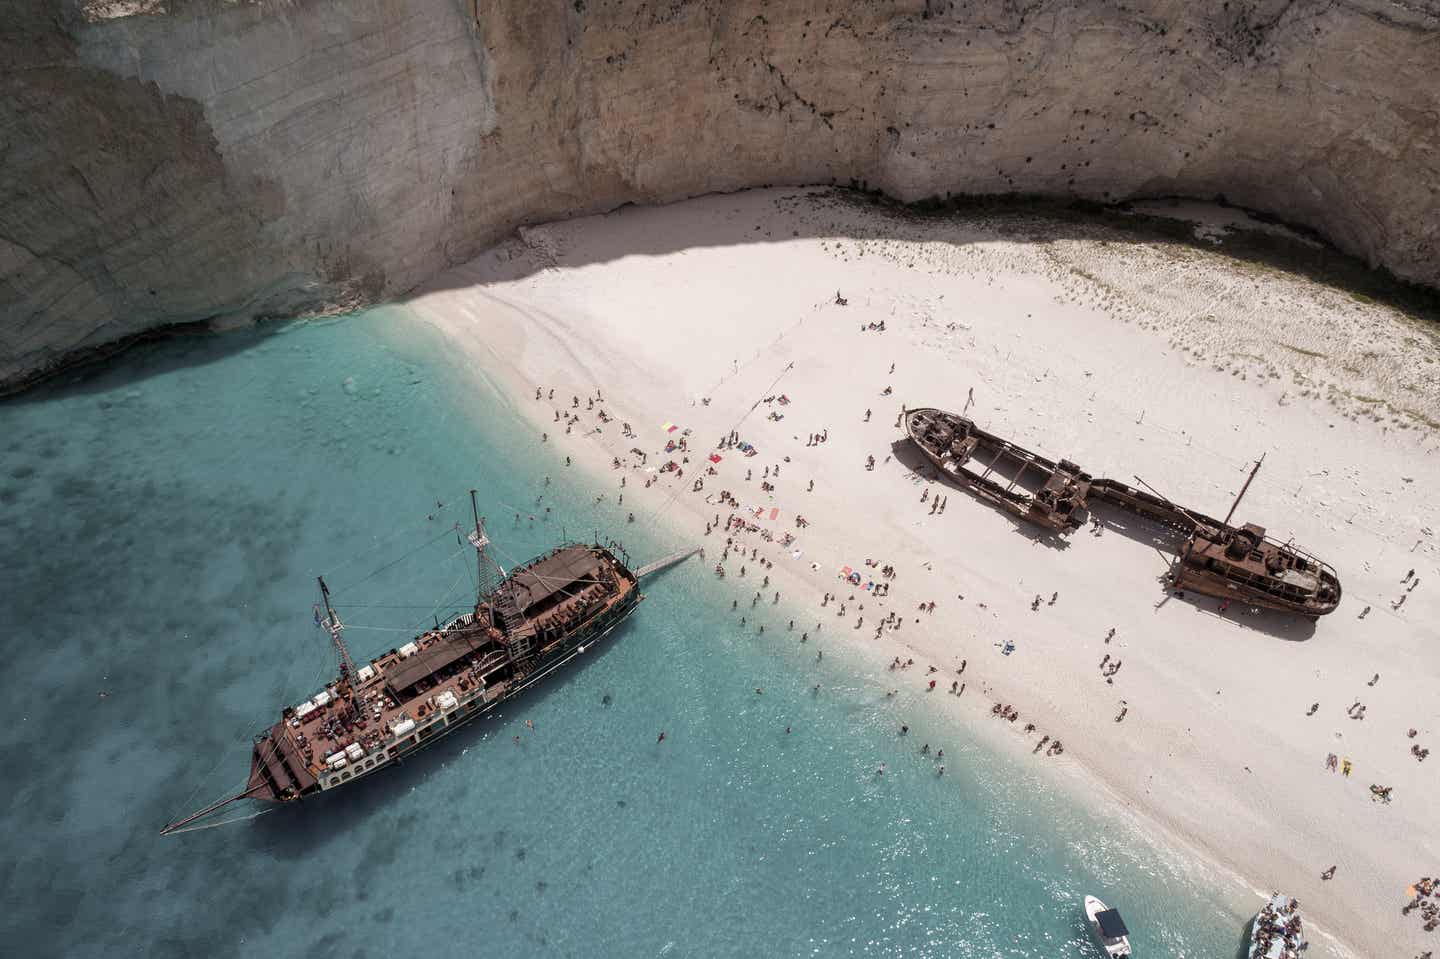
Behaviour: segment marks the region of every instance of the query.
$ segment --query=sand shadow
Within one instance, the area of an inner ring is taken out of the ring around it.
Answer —
[[[1092,501],[1089,505],[1091,524],[1086,531],[1091,536],[1115,533],[1136,543],[1150,548],[1166,558],[1167,563],[1183,546],[1187,536],[1172,527],[1110,504]]]
[[[1071,548],[1070,537],[1078,534],[1078,530],[1064,536],[1027,520],[997,505],[981,499],[957,481],[940,473],[911,439],[905,437],[892,442],[891,449],[894,460],[923,481],[937,483],[981,507],[988,508],[1010,521],[1015,532],[1032,543],[1062,551]],[[1013,472],[1004,472],[997,466],[995,473],[1008,480],[1013,478]]]
[[[1179,592],[1168,588],[1169,576],[1168,570],[1162,579],[1170,599],[1189,605],[1198,613],[1234,627],[1258,632],[1284,641],[1301,642],[1311,639],[1317,630],[1318,620],[1307,616],[1245,605],[1235,601],[1222,615],[1220,607],[1224,600],[1190,591]]]

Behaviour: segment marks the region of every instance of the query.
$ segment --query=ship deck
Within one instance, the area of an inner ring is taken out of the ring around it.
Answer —
[[[595,561],[556,552],[511,575],[525,591],[520,605],[525,620],[511,635],[503,631],[498,613],[492,626],[489,604],[385,653],[357,669],[357,715],[351,716],[343,684],[332,683],[301,706],[292,708],[265,734],[279,747],[265,760],[305,765],[292,779],[312,781],[323,774],[329,758],[358,742],[367,757],[393,740],[392,729],[409,719],[421,725],[451,693],[459,700],[483,688],[485,703],[502,697],[524,668],[516,663],[545,655],[591,621],[623,602],[639,584],[625,568],[586,549]],[[269,746],[261,739],[250,783],[261,783],[260,754]]]

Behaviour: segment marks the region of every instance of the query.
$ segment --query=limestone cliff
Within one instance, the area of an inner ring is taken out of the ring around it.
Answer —
[[[1149,194],[1223,195],[1316,229],[1340,247],[1424,284],[1440,284],[1440,0],[969,0],[11,0],[0,31],[0,383],[14,383],[68,355],[121,340],[151,326],[209,318],[271,316],[356,305],[405,290],[525,222],[752,185],[860,180],[905,200],[954,193],[1026,192],[1110,200]]]

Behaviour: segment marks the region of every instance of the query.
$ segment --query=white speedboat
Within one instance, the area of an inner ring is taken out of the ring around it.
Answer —
[[[1305,939],[1297,900],[1276,893],[1267,904],[1257,915],[1251,924],[1248,956],[1252,959],[1297,959],[1308,944]]]
[[[1128,930],[1118,911],[1109,907],[1096,897],[1087,895],[1084,901],[1087,918],[1093,933],[1108,956],[1118,959],[1126,959],[1132,955],[1128,935]]]

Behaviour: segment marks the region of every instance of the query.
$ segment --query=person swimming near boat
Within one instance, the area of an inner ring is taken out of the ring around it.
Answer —
[[[662,730],[659,733],[657,740],[657,744],[665,742],[666,736],[666,732]]]

